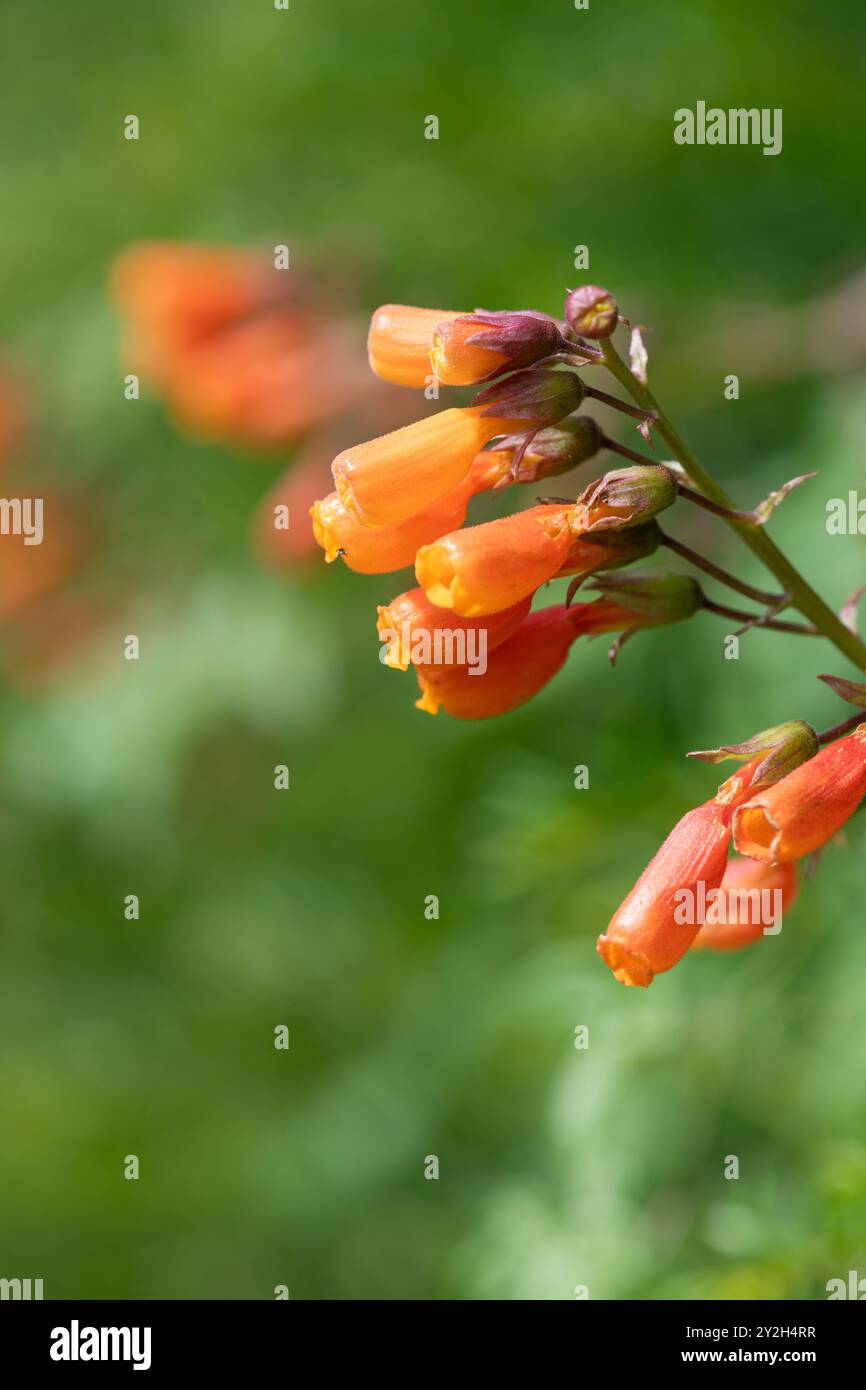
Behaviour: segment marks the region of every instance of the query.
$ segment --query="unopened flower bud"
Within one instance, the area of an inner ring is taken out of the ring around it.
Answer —
[[[612,531],[600,532],[591,536],[579,535],[573,538],[565,560],[556,577],[581,574],[586,575],[602,570],[621,568],[654,553],[661,541],[661,533],[654,520],[639,526],[617,532]]]
[[[464,386],[491,379],[505,371],[526,367],[554,353],[562,344],[560,331],[555,321],[546,315],[531,311],[491,313],[477,312],[448,320],[436,327],[429,359],[439,380],[447,385]]]
[[[557,425],[542,430],[535,435],[516,465],[516,474],[509,475],[509,480],[522,484],[539,482],[543,479],[568,472],[590,458],[604,446],[604,434],[597,422],[590,416],[577,414],[563,420]],[[504,459],[508,455],[513,459],[518,456],[522,435],[511,435],[497,441],[493,452]]]
[[[611,471],[588,486],[578,499],[574,509],[572,527],[576,534],[622,529],[645,522],[673,504],[677,496],[677,484],[670,470],[660,465],[638,465]]]
[[[755,758],[758,753],[766,754],[758,763],[751,782],[754,787],[772,785],[819,752],[818,738],[813,728],[805,721],[788,721],[760,732],[742,743],[722,746],[715,749],[693,751],[688,755],[713,764],[729,759],[744,761]]]
[[[598,575],[590,587],[641,616],[642,625],[665,625],[690,618],[702,606],[703,596],[699,584],[689,576],[670,574],[620,573]]]
[[[483,415],[523,422],[529,427],[541,428],[555,424],[578,409],[586,393],[580,379],[573,371],[550,368],[537,368],[518,371],[496,383],[475,397],[473,403],[474,407],[483,407]]]
[[[606,338],[611,335],[617,324],[619,313],[618,305],[612,295],[601,287],[593,285],[585,285],[569,292],[565,306],[566,319],[572,328],[582,336],[592,339]]]

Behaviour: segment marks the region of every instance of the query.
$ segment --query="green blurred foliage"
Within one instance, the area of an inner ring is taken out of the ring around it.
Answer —
[[[297,1298],[570,1298],[581,1283],[596,1297],[823,1297],[826,1280],[866,1266],[866,1037],[861,825],[827,855],[780,937],[739,956],[689,958],[646,993],[619,988],[596,958],[593,939],[675,818],[714,787],[715,775],[682,755],[793,717],[833,723],[842,711],[813,674],[843,667],[831,650],[770,634],[748,634],[738,663],[720,659],[721,624],[711,617],[630,643],[612,673],[601,642],[577,647],[564,674],[532,705],[491,725],[459,725],[414,711],[409,682],[379,666],[372,611],[404,583],[316,567],[301,577],[264,574],[249,547],[249,518],[278,468],[178,437],[156,401],[124,402],[106,278],[113,255],[141,236],[292,245],[295,266],[330,274],[362,317],[379,301],[558,308],[578,243],[591,246],[591,278],[612,286],[633,321],[652,324],[651,369],[660,394],[710,464],[749,505],[786,476],[821,470],[774,519],[773,531],[837,604],[863,579],[863,539],[826,537],[823,500],[862,483],[863,405],[856,380],[744,380],[739,403],[724,402],[717,368],[676,370],[724,306],[806,302],[859,267],[866,198],[861,177],[864,12],[861,4],[733,0],[574,6],[567,0],[444,0],[424,5],[292,0],[290,12],[225,0],[125,5],[8,0],[0,15],[3,129],[2,352],[29,379],[40,430],[29,451],[50,477],[85,491],[93,523],[90,582],[110,615],[100,642],[52,684],[2,693],[0,826],[5,904],[0,977],[0,1275],[44,1277],[47,1297],[269,1297],[280,1282]],[[672,110],[696,102],[784,108],[784,153],[675,147]],[[759,574],[712,522],[697,517],[684,530],[745,576]],[[141,662],[120,659],[124,633],[141,633]],[[141,895],[141,922],[123,920],[123,896]],[[273,766],[291,766],[291,791],[273,791]],[[128,112],[142,119],[138,144],[120,138]],[[442,121],[438,144],[421,138],[428,112]],[[122,1179],[127,1153],[140,1155],[141,1181]],[[292,1029],[288,1054],[271,1045],[277,1023]],[[586,762],[591,789],[574,791],[572,767]],[[740,1156],[740,1181],[723,1180],[724,1156]],[[439,894],[441,919],[424,920],[424,897]],[[422,1179],[428,1153],[441,1161],[439,1182]],[[590,1027],[590,1050],[573,1049],[576,1025]]]

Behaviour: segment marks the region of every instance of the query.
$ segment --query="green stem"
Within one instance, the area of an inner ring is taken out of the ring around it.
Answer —
[[[861,639],[848,629],[799,573],[762,527],[730,516],[725,521],[778,579],[793,606],[811,621],[830,642],[862,671],[866,666],[866,646]],[[641,408],[657,413],[656,429],[692,482],[706,497],[721,507],[736,510],[735,502],[701,465],[650,392],[632,373],[609,338],[604,341],[605,365]]]

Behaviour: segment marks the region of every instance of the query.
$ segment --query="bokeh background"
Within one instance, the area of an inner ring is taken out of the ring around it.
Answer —
[[[43,1277],[47,1297],[269,1298],[284,1283],[294,1298],[567,1299],[584,1283],[593,1298],[824,1298],[826,1280],[866,1266],[866,969],[860,824],[827,855],[779,937],[735,957],[696,955],[644,992],[619,988],[595,956],[594,938],[671,823],[719,779],[682,755],[796,716],[826,727],[844,713],[816,672],[853,674],[827,646],[753,632],[735,662],[721,660],[722,621],[711,617],[631,643],[612,673],[601,642],[577,645],[563,674],[530,706],[497,722],[463,725],[415,712],[410,680],[379,665],[373,607],[406,586],[401,576],[362,577],[316,561],[292,573],[265,567],[250,540],[251,517],[292,455],[265,459],[183,436],[154,392],[123,399],[118,322],[105,288],[114,257],[140,238],[292,246],[293,272],[330,275],[359,325],[379,301],[558,310],[565,287],[587,278],[610,286],[633,321],[650,325],[651,381],[696,449],[746,505],[792,474],[820,470],[774,519],[773,532],[837,606],[865,578],[866,541],[826,536],[824,502],[863,484],[864,244],[864,11],[858,0],[593,4],[580,13],[566,0],[443,0],[423,5],[297,0],[282,14],[266,0],[152,0],[147,6],[7,0],[0,14],[3,216],[0,220],[0,354],[20,380],[30,420],[16,474],[72,499],[86,560],[48,615],[37,605],[1,632],[0,1277]],[[673,110],[696,103],[784,108],[784,153],[674,146]],[[759,572],[712,521],[695,515],[678,532],[748,578]],[[141,661],[122,660],[123,636],[140,634]],[[141,921],[123,920],[125,894],[141,895]],[[725,373],[741,374],[740,401],[723,399]],[[590,246],[590,274],[573,270],[574,245]],[[273,767],[290,765],[291,791],[273,790]],[[122,139],[125,114],[139,114],[141,140]],[[124,1155],[139,1155],[141,1180],[123,1180]],[[590,765],[590,790],[573,790],[575,764]],[[290,1052],[272,1047],[278,1023],[291,1027]],[[425,1155],[439,1155],[440,1181],[423,1180]],[[424,919],[425,895],[440,896],[440,920]],[[723,1179],[728,1154],[740,1156],[740,1181]],[[429,113],[441,120],[438,143],[422,138]],[[576,1025],[590,1027],[589,1051],[574,1050]]]

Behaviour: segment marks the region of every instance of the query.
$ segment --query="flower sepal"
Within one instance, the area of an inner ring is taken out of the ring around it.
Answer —
[[[714,765],[728,759],[747,761],[764,752],[766,756],[758,762],[752,777],[752,787],[772,785],[819,752],[818,735],[806,721],[794,720],[763,730],[741,743],[726,745],[713,749],[692,751],[686,755]]]
[[[666,466],[651,464],[628,467],[610,471],[589,485],[577,500],[573,514],[572,527],[575,532],[584,534],[606,530],[621,530],[647,521],[673,504],[677,496],[677,484],[672,472]]]
[[[703,595],[699,584],[689,576],[675,574],[615,573],[598,575],[589,586],[639,615],[643,625],[666,625],[690,618],[702,607]]]
[[[866,684],[851,681],[828,674],[822,674],[817,678],[824,682],[842,699],[860,709],[866,709]]]
[[[513,483],[534,484],[547,478],[567,473],[592,457],[604,446],[605,437],[598,423],[588,415],[575,414],[536,433],[527,441],[524,433],[508,435],[497,441],[489,452],[503,457],[510,456],[510,467],[495,486],[500,489]]]
[[[523,422],[537,429],[556,424],[578,409],[586,395],[582,380],[572,371],[548,366],[517,371],[490,386],[474,398],[473,406],[482,408],[482,416]]]
[[[491,312],[477,310],[473,313],[447,320],[437,327],[433,337],[430,355],[431,366],[439,380],[447,385],[469,385],[489,380],[505,372],[527,367],[564,349],[566,345],[558,326],[550,316],[535,310]]]

